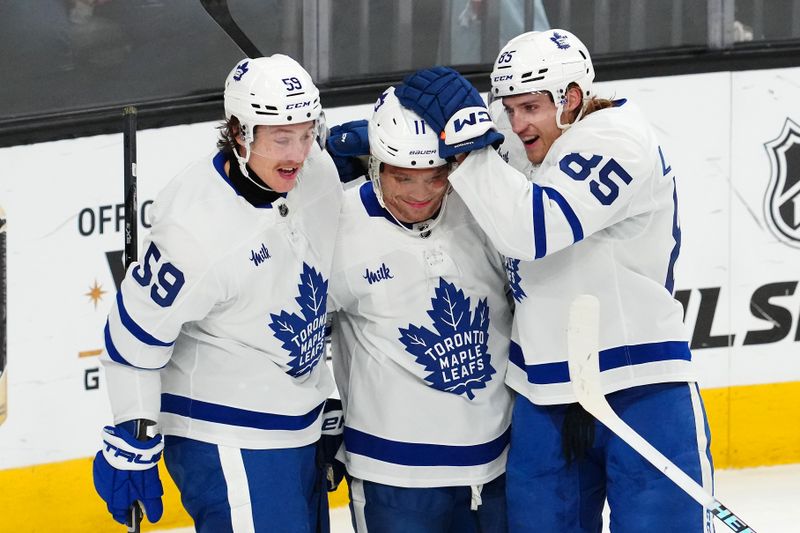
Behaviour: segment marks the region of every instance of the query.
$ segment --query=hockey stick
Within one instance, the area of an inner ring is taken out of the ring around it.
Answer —
[[[214,20],[218,25],[248,57],[253,58],[261,57],[263,55],[255,45],[240,28],[231,15],[227,0],[199,0],[205,10]]]
[[[138,257],[138,227],[137,218],[138,212],[137,189],[137,147],[136,142],[137,120],[137,109],[133,106],[126,106],[123,111],[124,193],[125,197],[124,222],[124,261],[125,271]],[[129,533],[139,533],[143,514],[141,505],[137,502],[131,506],[127,525]],[[135,439],[140,440],[146,440],[148,421],[139,419],[135,421]]]
[[[745,522],[731,511],[630,427],[613,411],[601,389],[598,346],[599,342],[599,300],[593,295],[581,295],[574,300],[570,309],[568,328],[568,365],[573,390],[580,404],[600,422],[607,427],[676,484],[691,497],[720,520],[733,531],[739,533],[756,533]]]

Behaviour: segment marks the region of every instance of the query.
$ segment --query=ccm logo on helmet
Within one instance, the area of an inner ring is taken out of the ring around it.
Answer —
[[[307,107],[311,105],[311,101],[304,101],[306,102],[302,102],[293,104],[288,104],[286,107],[287,110],[300,108]]]
[[[495,82],[505,81],[513,79],[513,75],[499,75],[501,76],[497,76],[493,77],[492,81]]]

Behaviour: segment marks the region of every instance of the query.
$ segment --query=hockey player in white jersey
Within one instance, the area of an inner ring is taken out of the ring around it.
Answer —
[[[527,156],[525,168],[515,169],[490,147],[497,133],[477,91],[452,69],[432,68],[410,76],[397,96],[442,134],[440,155],[466,157],[451,177],[452,184],[500,252],[507,256],[506,268],[516,303],[507,383],[517,392],[506,481],[511,532],[601,532],[603,501],[608,498],[613,532],[708,531],[712,526],[705,510],[576,404],[568,373],[566,335],[568,309],[575,296],[587,293],[599,297],[602,385],[609,401],[624,420],[708,490],[712,486],[709,434],[683,325],[681,305],[673,298],[673,271],[680,247],[675,180],[669,157],[638,109],[630,101],[598,99],[592,92],[594,71],[588,51],[578,38],[565,30],[523,33],[501,50],[492,73],[492,97],[501,99],[511,126]]]
[[[128,269],[105,327],[106,350],[103,359],[115,425],[104,428],[102,449],[94,461],[95,486],[116,520],[123,522],[133,500],[142,501],[150,522],[162,515],[161,486],[155,465],[163,448],[166,465],[199,532],[276,531],[314,533],[328,530],[327,498],[315,457],[324,404],[335,385],[324,361],[326,296],[342,194],[333,161],[315,142],[321,110],[318,91],[305,69],[286,55],[240,60],[226,79],[224,97],[226,118],[216,152],[191,165],[159,194],[152,207],[152,228],[144,243],[142,257]],[[155,436],[144,442],[133,440],[133,419],[155,421]]]
[[[354,526],[359,533],[374,532],[466,533],[506,531],[504,476],[512,401],[511,392],[504,384],[511,318],[502,260],[457,194],[450,194],[448,175],[453,167],[437,155],[438,137],[419,116],[401,106],[391,87],[379,97],[368,126],[370,181],[346,190],[330,288],[332,304],[337,310],[333,331],[333,370],[344,407],[344,449],[340,456],[348,469]],[[357,128],[346,134],[358,135]]]

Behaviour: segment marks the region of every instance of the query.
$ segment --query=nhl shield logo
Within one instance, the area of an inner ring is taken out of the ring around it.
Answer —
[[[792,246],[800,247],[800,127],[788,117],[781,132],[775,140],[765,143],[765,147],[770,158],[771,170],[770,182],[765,197],[765,218],[773,233],[783,242]]]

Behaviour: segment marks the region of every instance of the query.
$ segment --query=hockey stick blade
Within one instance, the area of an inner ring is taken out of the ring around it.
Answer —
[[[263,55],[255,45],[234,20],[230,12],[227,0],[199,0],[205,10],[214,20],[217,24],[239,48],[247,57],[254,58],[260,57]]]
[[[702,506],[707,509],[733,531],[739,533],[756,533],[745,522],[723,505],[699,484],[657,450],[618,416],[608,403],[602,390],[599,360],[599,301],[594,295],[581,295],[572,302],[570,309],[567,335],[569,372],[573,390],[579,403],[600,422],[607,427]]]

